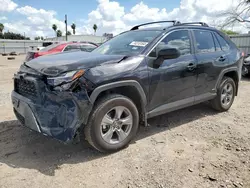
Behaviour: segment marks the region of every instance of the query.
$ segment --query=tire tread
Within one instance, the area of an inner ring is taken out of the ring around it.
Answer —
[[[224,76],[222,79],[221,84],[220,82],[220,86],[217,92],[217,96],[212,100],[211,99],[210,103],[212,107],[213,108],[218,111],[221,112],[227,111],[231,106],[227,109],[223,108],[221,104],[220,98],[220,94],[221,88],[224,84],[224,83],[228,81],[232,81],[234,84],[234,92],[233,96],[234,94],[233,99],[235,96],[235,94],[236,90],[235,92],[236,86],[234,80],[230,77]]]
[[[99,109],[104,107],[108,101],[117,98],[124,98],[130,101],[134,104],[132,100],[129,98],[123,95],[117,94],[109,94],[111,95],[106,95],[99,99],[96,104],[95,104],[91,114],[88,122],[84,129],[84,134],[85,138],[89,143],[92,146],[97,150],[101,152],[106,152],[108,151],[104,150],[98,146],[93,139],[93,136],[91,134],[91,128],[94,122],[95,118],[96,117],[99,110]],[[134,106],[136,107],[135,104]]]

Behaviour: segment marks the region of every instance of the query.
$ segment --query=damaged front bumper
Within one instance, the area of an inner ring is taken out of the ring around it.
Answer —
[[[242,69],[242,75],[245,76],[243,75],[248,75],[250,72],[250,64],[249,63],[247,64],[243,64]]]
[[[52,137],[62,141],[67,142],[71,141],[74,137],[78,129],[83,125],[87,123],[88,117],[92,109],[92,105],[89,100],[88,96],[85,90],[83,88],[81,91],[75,92],[44,91],[39,93],[40,97],[36,99],[27,97],[22,95],[15,91],[12,92],[11,96],[15,115],[20,122],[24,125],[28,127],[33,130]]]

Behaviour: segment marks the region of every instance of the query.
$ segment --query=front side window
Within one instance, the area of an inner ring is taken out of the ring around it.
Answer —
[[[187,30],[177,30],[179,31],[175,31],[167,35],[155,48],[150,54],[149,56],[153,57],[157,57],[157,53],[162,49],[169,48],[175,48],[179,50],[181,54],[182,55],[186,55],[191,54],[191,49],[189,33]]]
[[[194,30],[194,36],[195,36],[197,52],[200,53],[204,53],[215,52],[215,45],[213,40],[212,33],[208,31],[198,30]]]
[[[221,46],[223,51],[226,51],[230,49],[229,45],[228,44],[223,37],[222,38],[219,34],[215,33],[215,35],[219,42]]]
[[[117,36],[111,39],[92,51],[94,53],[106,54],[111,55],[136,55],[143,51],[144,50],[148,44],[154,40],[158,35],[162,33],[162,31],[154,30],[137,30],[135,31],[130,31]]]

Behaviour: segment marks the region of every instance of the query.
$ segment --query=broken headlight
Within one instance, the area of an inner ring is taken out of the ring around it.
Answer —
[[[55,77],[49,77],[47,78],[47,82],[50,86],[54,87],[55,90],[65,90],[69,89],[73,82],[79,78],[84,74],[84,70],[77,70],[79,71],[75,71],[67,72],[59,76]]]

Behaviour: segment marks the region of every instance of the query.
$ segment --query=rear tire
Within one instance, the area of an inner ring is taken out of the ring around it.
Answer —
[[[101,152],[113,152],[117,151],[126,147],[135,136],[137,132],[139,125],[139,114],[137,109],[134,103],[128,98],[122,95],[114,94],[106,96],[99,100],[95,106],[92,112],[87,125],[84,130],[85,136],[87,140],[93,147]]]
[[[222,112],[229,110],[231,106],[233,103],[236,93],[236,85],[233,79],[229,77],[223,77],[223,78],[218,89],[216,98],[214,98],[211,102],[212,107],[216,110]]]

